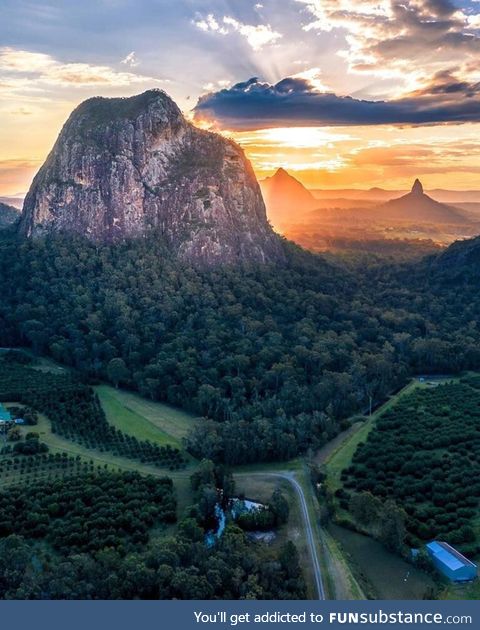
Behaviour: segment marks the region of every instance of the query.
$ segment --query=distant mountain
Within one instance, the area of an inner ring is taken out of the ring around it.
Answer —
[[[186,120],[177,105],[162,90],[152,90],[130,98],[91,98],[78,106],[66,122],[50,154],[35,178],[25,200],[19,230],[20,235],[29,238],[57,232],[76,234],[97,242],[125,240],[155,234],[180,258],[193,263],[268,262],[282,260],[284,255],[281,242],[268,223],[262,195],[251,165],[238,145],[220,135],[199,129]]]
[[[399,198],[391,200],[377,207],[376,211],[383,219],[391,221],[402,221],[439,224],[469,224],[471,221],[467,214],[461,209],[438,202],[433,199],[424,193],[423,187],[420,181],[416,179],[413,185],[411,192]]]
[[[372,201],[376,202],[385,201],[400,197],[408,193],[408,190],[388,190],[377,187],[374,187],[367,190],[357,189],[333,189],[329,190],[319,189],[312,189],[310,192],[318,199],[324,200],[343,199],[362,201]],[[433,189],[426,192],[433,198],[442,203],[454,204],[467,203],[480,203],[480,190],[470,190],[466,191],[438,189]]]
[[[20,211],[16,208],[10,205],[0,202],[0,230],[10,226],[18,220],[20,216]]]
[[[316,200],[312,193],[299,181],[291,175],[284,168],[279,168],[274,175],[259,182],[267,209],[267,215],[274,226],[279,227],[286,224],[294,222],[298,219],[299,214],[312,209],[316,208]]]
[[[0,197],[0,203],[2,203],[13,207],[19,209],[17,210],[21,210],[23,205],[23,197]]]
[[[409,191],[391,190],[386,190],[379,188],[372,188],[367,190],[357,189],[333,189],[329,190],[319,189],[313,189],[310,191],[316,199],[327,200],[338,199],[342,199],[354,201],[373,201],[371,202],[387,201],[405,194]]]

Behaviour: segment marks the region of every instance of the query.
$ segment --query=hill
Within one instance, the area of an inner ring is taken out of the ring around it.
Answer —
[[[7,196],[0,196],[0,203],[13,207],[19,210],[21,210],[23,205],[23,198],[15,196],[11,197]]]
[[[12,206],[4,203],[0,201],[0,229],[3,229],[13,224],[20,216],[19,210]]]
[[[385,202],[397,197],[407,194],[408,190],[389,190],[376,187],[367,190],[357,189],[313,189],[310,191],[316,199],[327,200],[340,198],[357,201]],[[461,203],[480,203],[480,190],[468,190],[464,191],[460,190],[433,189],[426,192],[439,202],[444,203],[457,205]]]
[[[279,168],[274,175],[259,182],[267,209],[267,213],[270,220],[275,227],[282,227],[288,224],[295,222],[303,212],[314,209],[317,205],[316,199],[313,195],[302,183],[292,176],[284,168]]]
[[[424,193],[423,187],[420,181],[416,179],[410,193],[381,205],[377,209],[377,213],[384,219],[392,221],[401,221],[442,224],[467,224],[471,222],[467,214],[463,210],[436,201]]]
[[[435,271],[445,272],[450,276],[455,276],[474,273],[477,277],[480,273],[480,237],[477,238],[454,242],[439,258],[435,259],[433,267]]]

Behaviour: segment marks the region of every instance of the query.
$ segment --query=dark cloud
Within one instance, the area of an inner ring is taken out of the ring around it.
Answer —
[[[401,99],[386,101],[359,100],[352,97],[320,92],[305,79],[287,78],[274,85],[262,82],[255,78],[222,90],[201,96],[194,110],[195,118],[215,123],[222,128],[236,130],[249,130],[262,128],[286,126],[327,126],[392,124],[411,125],[442,123],[480,122],[480,85],[458,80],[449,70],[435,74],[430,85]]]
[[[457,11],[457,7],[449,0],[424,0],[424,6],[427,10],[431,11],[432,14],[440,16],[447,16],[451,15]]]

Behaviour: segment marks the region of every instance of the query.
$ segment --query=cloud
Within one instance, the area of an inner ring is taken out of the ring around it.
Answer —
[[[430,82],[418,90],[402,98],[387,101],[362,100],[319,90],[308,79],[297,77],[286,78],[275,84],[261,82],[257,78],[202,96],[194,109],[194,117],[197,121],[206,122],[223,129],[236,130],[252,130],[266,128],[296,126],[309,126],[380,125],[384,124],[407,125],[472,122],[480,122],[480,83],[471,83],[457,79],[453,71],[442,71],[433,76]]]
[[[139,65],[139,61],[137,59],[135,51],[131,51],[125,58],[121,60],[121,63],[130,67],[135,67]]]
[[[337,52],[348,61],[349,70],[361,73],[365,72],[385,77],[402,76],[408,82],[428,73],[429,66],[438,68],[443,63],[461,62],[469,58],[476,59],[480,53],[480,8],[461,9],[452,0],[359,0],[353,3],[349,0],[295,0],[305,6],[307,12],[313,19],[304,24],[304,30],[325,32],[337,29],[344,34],[345,47]]]
[[[225,35],[229,32],[227,28],[221,26],[213,14],[209,14],[204,18],[194,21],[195,26],[201,30],[205,32],[216,32],[220,34]]]
[[[41,163],[41,160],[23,159],[9,159],[5,160],[0,160],[0,188],[3,194],[15,194],[20,190],[25,190]]]
[[[208,14],[206,17],[200,18],[194,21],[195,26],[205,32],[210,32],[222,35],[227,35],[232,32],[237,32],[244,37],[253,50],[257,52],[261,50],[266,45],[275,43],[278,39],[282,38],[282,34],[273,30],[269,24],[252,25],[243,23],[233,17],[225,16],[221,19],[217,18],[212,14]]]
[[[3,46],[0,50],[0,81],[15,86],[15,79],[21,79],[20,84],[25,86],[27,76],[31,87],[32,81],[42,84],[61,86],[89,86],[93,85],[116,86],[124,86],[147,81],[154,81],[154,79],[129,72],[119,72],[107,65],[95,65],[84,63],[63,63],[47,54],[15,49]]]
[[[429,145],[417,145],[401,144],[397,146],[362,148],[351,153],[347,165],[351,169],[361,169],[373,167],[380,167],[383,177],[387,178],[404,177],[412,177],[421,174],[438,174],[465,173],[476,174],[480,173],[480,143],[455,142],[457,143],[440,143]],[[470,155],[470,160],[465,161],[465,155]]]
[[[273,31],[269,25],[263,25],[263,24],[255,26],[244,24],[230,17],[224,17],[224,23],[231,26],[242,35],[244,36],[254,51],[258,51],[268,44],[272,44],[282,37],[280,33]]]

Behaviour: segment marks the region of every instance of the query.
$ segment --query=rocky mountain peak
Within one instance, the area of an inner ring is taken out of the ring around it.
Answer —
[[[79,105],[66,122],[49,156],[35,178],[25,200],[19,231],[28,238],[55,232],[75,233],[95,241],[115,241],[157,234],[184,260],[205,263],[247,261],[277,261],[283,258],[282,244],[269,225],[261,193],[251,165],[238,145],[222,136],[198,129],[186,120],[173,100],[162,90],[151,90],[129,98],[92,98]]]
[[[414,183],[412,187],[411,193],[415,195],[420,195],[424,194],[424,191],[423,186],[419,179],[417,178]]]

